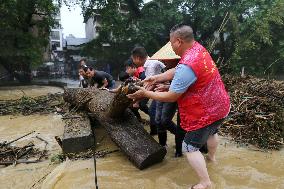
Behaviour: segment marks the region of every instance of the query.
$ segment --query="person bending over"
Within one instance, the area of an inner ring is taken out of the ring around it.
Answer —
[[[96,70],[95,69],[91,67],[87,67],[86,72],[86,74],[90,81],[90,86],[92,87],[96,87],[102,89],[111,89],[115,87],[115,81],[114,81],[112,76],[109,74],[105,72]]]

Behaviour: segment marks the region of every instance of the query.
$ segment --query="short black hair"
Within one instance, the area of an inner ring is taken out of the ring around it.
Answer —
[[[136,68],[137,67],[134,63],[132,59],[131,58],[129,59],[126,61],[125,60],[124,66],[127,67]]]
[[[134,47],[134,48],[131,52],[132,56],[143,58],[146,58],[148,56],[147,52],[145,48],[141,46],[138,46]]]
[[[172,27],[170,31],[171,34],[174,33],[180,37],[182,39],[189,42],[193,40],[194,38],[193,30],[190,26],[183,23],[179,24],[178,24]]]
[[[85,73],[88,69],[88,66],[87,65],[83,65],[79,67],[84,70]]]
[[[82,65],[82,68],[86,73],[89,69],[91,72],[94,68],[93,67],[84,65],[83,67]]]
[[[123,71],[124,72],[120,72],[119,75],[119,80],[123,82],[125,81],[130,77],[129,74]]]
[[[171,33],[176,31],[181,28],[185,26],[189,26],[184,23],[180,23],[175,25],[171,28],[170,33]]]

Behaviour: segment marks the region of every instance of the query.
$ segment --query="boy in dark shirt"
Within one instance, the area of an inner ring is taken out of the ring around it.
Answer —
[[[128,79],[132,78],[134,79],[138,79],[142,80],[145,79],[145,72],[143,67],[138,67],[138,69],[134,63],[133,63],[132,59],[129,59],[124,63],[126,72],[121,72],[119,75],[119,77],[120,81],[124,82]],[[147,105],[148,101],[148,99],[143,99],[141,100],[136,102],[129,107],[131,110],[135,115],[139,121],[143,121],[139,112],[138,111],[139,109],[145,113],[145,114],[149,114],[149,109]],[[120,85],[118,88],[112,90],[108,90],[111,92],[116,93],[119,91]]]
[[[88,67],[86,70],[86,74],[87,76],[90,80],[90,86],[97,86],[97,88],[105,88],[110,89],[114,88],[115,84],[115,81],[114,81],[112,76],[109,74],[105,72],[96,70],[91,67]]]
[[[138,79],[143,80],[146,78],[144,69],[141,65],[141,67],[137,67],[133,62],[132,59],[130,59],[126,61],[125,65],[126,69],[126,73],[128,73],[130,77],[132,77]],[[142,120],[140,113],[138,111],[139,109],[144,112],[144,113],[149,115],[149,109],[147,105],[149,99],[143,98],[145,99],[140,100],[133,104],[132,108],[131,106],[130,108],[135,115],[139,121],[143,121]]]
[[[132,59],[130,59],[125,62],[126,73],[130,74],[128,75],[130,76],[138,79],[143,80],[147,77],[145,75],[145,71],[143,67],[143,66],[138,67],[133,63]]]

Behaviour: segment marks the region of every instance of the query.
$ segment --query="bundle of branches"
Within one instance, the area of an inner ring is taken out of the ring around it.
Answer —
[[[62,94],[58,93],[54,93],[56,94],[50,94],[37,97],[33,98],[32,97],[24,96],[19,99],[15,100],[0,100],[0,115],[14,114],[18,114],[20,113],[24,115],[28,115],[36,113],[46,113],[54,111],[56,106],[62,106],[64,103],[62,96]]]
[[[279,150],[283,144],[284,130],[284,82],[261,79],[250,76],[243,78],[229,75],[225,75],[223,79],[230,94],[231,102],[231,113],[228,119],[220,130],[222,134],[231,136],[236,141],[242,143],[248,143],[264,149],[275,149]]]
[[[42,151],[36,148],[34,148],[34,144],[32,143],[30,143],[22,147],[20,147],[8,145],[5,143],[0,143],[0,165],[10,165],[16,163],[35,163],[40,161],[41,159],[42,158],[47,156],[47,151],[45,150]],[[28,160],[31,158],[33,158],[33,160]]]

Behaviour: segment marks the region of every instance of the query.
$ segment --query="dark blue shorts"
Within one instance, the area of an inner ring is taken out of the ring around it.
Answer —
[[[182,146],[183,152],[192,152],[197,151],[203,146],[206,144],[209,137],[217,133],[218,131],[218,129],[225,119],[226,118],[219,120],[205,127],[192,131],[186,133],[184,139]]]

